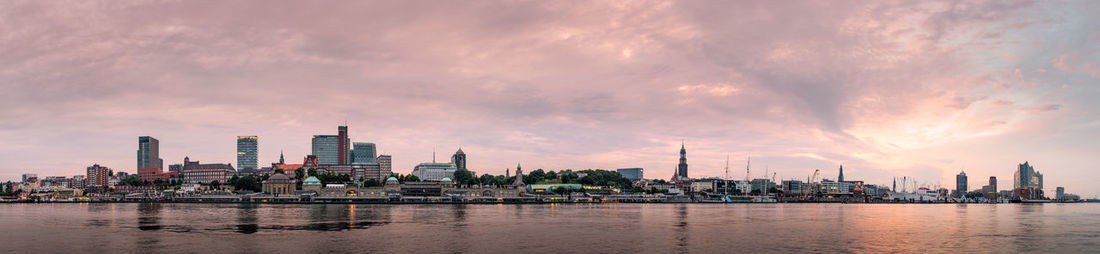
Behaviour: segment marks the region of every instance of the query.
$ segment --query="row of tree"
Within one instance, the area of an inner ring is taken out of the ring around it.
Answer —
[[[622,189],[632,189],[632,181],[624,177],[619,172],[597,169],[591,169],[576,171],[571,170],[553,171],[546,171],[542,169],[537,169],[523,176],[523,182],[527,184],[549,183],[572,184],[579,184],[593,186],[603,186],[616,187]],[[508,177],[497,175],[484,174],[479,177],[475,177],[473,173],[466,169],[458,169],[455,173],[455,184],[462,186],[472,186],[476,185],[487,186],[494,186],[498,187],[512,184],[515,180],[514,176]],[[581,173],[585,176],[580,177]]]

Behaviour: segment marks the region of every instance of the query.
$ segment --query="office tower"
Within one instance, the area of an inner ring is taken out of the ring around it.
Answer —
[[[959,173],[956,177],[956,196],[958,197],[965,196],[966,193],[968,189],[968,180],[967,176],[964,171]]]
[[[992,189],[996,191],[997,189],[997,180],[995,176],[990,176],[988,184]]]
[[[682,142],[682,146],[680,152],[680,156],[679,163],[677,168],[677,172],[676,176],[680,177],[681,178],[688,178],[688,166],[686,158],[686,150],[684,145]]]
[[[337,153],[338,165],[346,165],[350,164],[350,140],[347,133],[347,126],[339,126],[338,129]]]
[[[258,145],[258,136],[237,136],[237,169],[241,171],[248,171],[257,169],[258,165],[257,159]]]
[[[163,162],[159,155],[159,141],[153,137],[147,136],[139,136],[139,148],[137,151],[137,169],[146,168],[154,168],[163,169]]]
[[[339,136],[335,135],[314,135],[312,141],[312,155],[316,156],[320,165],[337,165],[340,159],[339,152]]]
[[[355,142],[353,145],[353,149],[351,153],[352,156],[351,161],[352,164],[366,164],[375,162],[376,154],[376,148],[374,143],[368,143]]]
[[[87,171],[86,176],[88,182],[87,186],[103,187],[107,186],[110,178],[109,173],[110,169],[106,167],[103,167],[97,164],[92,165],[94,166],[87,167]]]
[[[644,179],[643,168],[620,168],[616,171],[622,175],[622,177],[626,178],[632,181],[636,181]]]
[[[466,169],[466,155],[462,150],[460,147],[452,157],[451,163],[453,163],[454,164],[456,169]]]

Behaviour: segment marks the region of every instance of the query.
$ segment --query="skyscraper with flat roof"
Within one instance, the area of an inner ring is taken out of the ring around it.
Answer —
[[[340,159],[339,146],[339,136],[335,135],[314,135],[312,139],[312,155],[316,156],[319,165],[337,165]]]
[[[338,165],[346,165],[350,164],[350,139],[347,132],[348,131],[347,126],[338,126],[337,155]]]
[[[148,168],[152,168],[163,169],[163,162],[159,155],[159,141],[153,137],[147,136],[139,136],[139,148],[137,151],[137,169]]]
[[[968,180],[967,176],[964,171],[959,173],[956,177],[956,197],[966,196],[965,195],[968,190]]]
[[[248,171],[257,169],[258,165],[257,159],[258,145],[258,136],[237,136],[237,169],[240,171]]]
[[[376,156],[376,147],[374,143],[354,142],[353,145],[353,149],[351,152],[352,157],[351,164],[361,164],[374,163]]]

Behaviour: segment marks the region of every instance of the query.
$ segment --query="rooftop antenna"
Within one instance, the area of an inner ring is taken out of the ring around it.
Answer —
[[[436,154],[434,146],[433,147],[433,159],[432,163],[436,163]]]
[[[749,183],[750,175],[751,157],[747,157],[746,170],[745,181]]]

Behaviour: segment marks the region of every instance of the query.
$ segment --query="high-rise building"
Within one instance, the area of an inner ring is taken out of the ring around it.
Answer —
[[[22,182],[26,182],[30,179],[39,177],[36,175],[38,174],[31,173],[27,173],[22,175]]]
[[[386,172],[385,175],[389,176],[389,172],[392,172],[392,156],[383,154],[382,155],[377,156],[376,161],[379,165],[380,169],[380,171],[385,172]]]
[[[681,178],[688,178],[688,166],[686,156],[686,150],[684,145],[682,142],[682,146],[680,152],[680,156],[679,163],[677,168],[677,172],[676,176],[680,177]]]
[[[1056,200],[1062,200],[1064,197],[1064,187],[1056,187]]]
[[[338,126],[337,156],[338,164],[341,165],[346,165],[350,164],[350,140],[348,136],[347,130],[347,126]]]
[[[139,136],[139,148],[137,151],[137,169],[148,168],[152,168],[163,169],[163,162],[159,155],[159,141],[153,137],[147,136]]]
[[[339,136],[335,135],[314,135],[312,139],[312,155],[316,156],[320,165],[336,165],[340,163],[339,146],[340,148]]]
[[[620,168],[616,170],[616,171],[622,175],[622,177],[626,178],[632,181],[636,181],[644,179],[643,168]]]
[[[237,169],[241,171],[252,171],[258,168],[257,154],[258,152],[258,136],[237,136]]]
[[[104,187],[108,186],[110,178],[109,173],[111,169],[95,164],[87,168],[86,178],[88,183],[87,186]]]
[[[956,197],[966,196],[965,195],[968,190],[968,180],[967,176],[964,171],[959,173],[956,177]]]
[[[351,164],[366,164],[375,162],[376,154],[376,147],[374,143],[370,143],[355,142],[353,145],[353,149],[351,152],[352,157],[351,160]]]
[[[466,155],[462,150],[460,147],[452,157],[451,161],[452,165],[453,163],[457,169],[466,169]]]
[[[840,182],[844,182],[844,176],[843,169],[843,165],[840,165],[839,169],[838,180],[836,181]]]
[[[1043,190],[1043,176],[1030,165],[1026,160],[1025,163],[1019,165],[1017,170],[1014,175],[1014,188],[1017,189],[1023,188]]]

